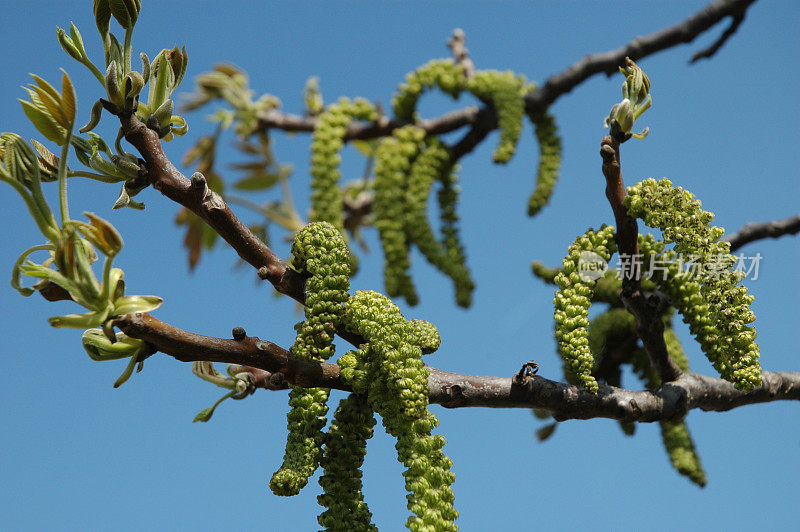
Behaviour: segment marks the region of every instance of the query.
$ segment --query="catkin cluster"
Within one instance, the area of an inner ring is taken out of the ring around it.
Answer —
[[[458,235],[455,223],[458,219],[455,210],[456,198],[444,198],[454,200],[441,207],[442,216],[446,214],[454,223],[449,225],[443,224],[445,241],[441,243],[434,234],[427,216],[428,198],[434,182],[438,180],[448,182],[442,190],[449,188],[453,173],[449,150],[438,139],[434,138],[428,140],[426,148],[415,160],[410,169],[406,193],[405,231],[410,242],[414,244],[431,264],[453,280],[458,306],[469,307],[471,303],[471,293],[475,286],[466,267],[462,248],[458,244]]]
[[[343,230],[342,207],[342,192],[339,185],[341,175],[339,169],[341,158],[339,153],[343,147],[347,127],[353,119],[371,121],[377,119],[377,113],[373,105],[365,99],[359,98],[352,101],[346,98],[342,98],[337,102],[331,105],[320,115],[316,123],[312,138],[311,153],[311,221],[328,221],[339,230]]]
[[[522,127],[522,120],[524,113],[524,102],[522,98],[529,88],[524,78],[509,71],[503,72],[491,70],[476,72],[474,76],[468,80],[466,87],[468,91],[483,101],[493,106],[497,113],[500,132],[500,141],[493,155],[494,163],[504,164],[510,161],[515,151]]]
[[[453,462],[441,451],[446,440],[441,436],[430,434],[439,422],[428,410],[427,370],[421,360],[422,354],[433,350],[439,343],[438,335],[432,325],[417,321],[406,321],[396,306],[386,296],[370,291],[358,291],[347,301],[345,321],[351,331],[363,336],[368,341],[357,351],[348,352],[339,359],[342,378],[351,384],[356,392],[366,394],[371,405],[381,415],[386,432],[397,438],[398,459],[404,463],[408,505],[413,514],[407,522],[407,527],[414,531],[445,531],[458,530],[454,522],[458,514],[453,506],[454,497],[451,486],[456,476],[450,471]]]
[[[340,402],[327,435],[321,464],[324,472],[318,481],[324,492],[318,498],[319,504],[327,509],[318,518],[319,524],[329,530],[352,532],[364,532],[378,530],[371,522],[372,515],[363,499],[360,467],[362,466],[366,452],[366,441],[372,437],[375,423],[372,409],[363,396],[352,394]]]
[[[535,188],[529,200],[528,209],[528,216],[535,216],[549,201],[558,178],[561,159],[561,140],[557,132],[557,128],[554,117],[546,112],[539,112],[529,115],[534,127],[539,146],[539,161]]]
[[[384,253],[384,271],[385,287],[388,295],[405,297],[408,303],[414,306],[418,301],[417,293],[409,274],[410,263],[408,254],[409,244],[405,229],[405,200],[407,176],[410,170],[412,162],[424,144],[425,132],[412,125],[396,129],[392,137],[383,140],[376,153],[375,178],[374,182],[375,196],[373,206],[375,220],[374,225],[378,229]]]
[[[604,226],[598,232],[590,229],[569,247],[568,254],[563,261],[563,268],[555,278],[558,289],[555,295],[555,329],[559,350],[565,365],[565,373],[573,376],[589,393],[597,393],[598,385],[595,377],[591,375],[594,362],[588,339],[588,329],[589,323],[588,314],[595,280],[585,275],[581,275],[581,266],[587,258],[599,257],[607,262],[616,250],[614,239],[614,227]]]
[[[349,253],[341,233],[327,222],[315,222],[298,231],[292,247],[293,258],[292,265],[296,270],[310,274],[306,282],[306,295],[305,320],[296,326],[297,338],[290,351],[293,357],[302,360],[325,360],[334,354],[333,341],[337,325],[341,322],[344,303],[348,297],[350,268],[348,259]],[[322,430],[326,422],[328,389],[293,387],[290,393],[290,410],[287,417],[289,431],[284,461],[281,467],[271,478],[270,487],[275,494],[289,496],[299,492],[317,468],[321,452]]]
[[[721,376],[742,390],[749,390],[761,384],[758,344],[755,342],[756,332],[749,324],[756,319],[750,308],[753,298],[740,283],[743,273],[732,269],[738,260],[729,254],[730,244],[718,241],[724,232],[722,228],[710,226],[714,214],[702,210],[700,203],[691,193],[679,187],[675,189],[669,180],[648,179],[628,189],[625,205],[630,215],[641,218],[648,226],[661,229],[665,243],[675,243],[674,250],[685,261],[694,260],[692,273],[699,285],[699,295],[706,306],[711,325],[716,328],[716,338],[708,329],[701,333],[705,340],[704,351]],[[677,307],[688,306],[686,302],[675,301]]]
[[[465,307],[469,306],[474,285],[465,264],[463,249],[459,243],[455,207],[457,199],[454,183],[454,171],[448,148],[435,138],[428,138],[422,129],[409,125],[395,130],[393,136],[383,140],[376,151],[373,212],[375,217],[374,225],[379,231],[385,259],[384,272],[386,291],[391,296],[403,296],[411,306],[419,301],[410,273],[409,249],[412,244],[417,246],[428,261],[453,280],[458,304]],[[438,180],[442,183],[439,196],[442,220],[442,241],[436,239],[427,217],[427,203],[433,183]]]

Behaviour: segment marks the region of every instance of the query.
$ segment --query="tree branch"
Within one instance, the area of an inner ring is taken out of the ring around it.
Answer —
[[[539,408],[549,410],[556,420],[603,418],[631,421],[648,422],[680,418],[691,409],[722,411],[750,404],[782,400],[800,400],[800,373],[780,373],[762,372],[763,384],[749,392],[737,391],[733,385],[721,379],[694,374],[686,374],[652,392],[626,390],[601,384],[597,396],[584,391],[575,386],[553,381],[536,375],[523,378],[466,375],[447,372],[428,366],[430,373],[428,381],[430,402],[447,407]],[[285,387],[285,382],[307,387],[323,387],[351,391],[340,379],[338,365],[329,363],[299,361],[291,357],[287,351],[274,343],[240,334],[237,340],[208,337],[176,328],[144,312],[119,316],[113,323],[129,336],[144,340],[166,354],[185,362],[204,360],[240,364],[253,373],[261,387],[276,389]]]
[[[731,253],[749,243],[760,239],[771,238],[778,238],[785,235],[793,235],[800,232],[800,214],[786,219],[761,223],[751,223],[747,224],[735,233],[723,238],[723,240],[729,242]]]
[[[616,136],[608,135],[601,142],[602,169],[606,180],[606,196],[612,208],[616,222],[617,230],[615,238],[621,260],[622,288],[620,296],[627,309],[637,319],[637,332],[649,356],[651,363],[664,383],[679,379],[682,372],[669,355],[664,338],[664,325],[662,316],[667,303],[656,295],[646,296],[641,289],[641,276],[638,243],[638,227],[636,219],[629,215],[623,203],[626,193],[621,173],[620,162],[620,141]],[[611,131],[615,130],[616,123],[612,120]]]
[[[258,269],[260,275],[271,282],[278,291],[299,301],[304,302],[304,278],[292,270],[237,217],[218,194],[208,188],[205,178],[199,172],[194,174],[189,181],[167,158],[157,133],[147,127],[134,116],[119,116],[125,137],[139,152],[145,161],[148,182],[165,196],[189,209],[201,218],[229,243],[242,259]]]
[[[569,92],[575,87],[593,75],[600,73],[608,75],[616,73],[626,56],[635,61],[665,49],[684,43],[692,42],[697,36],[706,31],[728,16],[736,16],[744,11],[756,0],[716,0],[682,22],[647,36],[636,38],[624,46],[615,50],[589,55],[566,70],[549,78],[542,87],[526,95],[526,111],[530,112],[545,109],[559,97]]]
[[[756,0],[716,0],[682,22],[647,36],[636,38],[621,48],[587,56],[563,71],[550,77],[540,86],[525,96],[526,113],[530,114],[545,110],[557,99],[596,74],[604,73],[610,75],[615,73],[626,57],[637,60],[683,43],[688,43],[727,17],[743,16],[747,8]],[[434,118],[420,121],[417,125],[431,134],[442,134],[470,125],[479,125],[490,130],[498,128],[496,116],[486,108],[468,107]],[[258,116],[260,129],[278,129],[293,132],[313,132],[318,117],[303,117],[272,110]],[[353,123],[349,125],[344,140],[369,139],[391,135],[393,130],[410,122],[400,120],[393,120],[384,117],[373,123]]]

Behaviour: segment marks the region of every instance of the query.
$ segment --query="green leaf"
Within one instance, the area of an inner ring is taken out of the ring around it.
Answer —
[[[149,312],[158,308],[163,304],[163,299],[156,296],[142,296],[135,295],[131,296],[125,296],[114,301],[114,307],[111,313],[114,316],[138,312]]]
[[[108,0],[111,13],[117,21],[123,28],[128,29],[135,23],[135,13],[134,15],[133,20],[127,6],[125,0]]]
[[[357,140],[359,139],[351,141],[351,144],[360,152],[367,157],[370,157],[374,155],[377,144],[374,140]]]
[[[554,432],[557,426],[557,422],[552,423],[542,427],[536,431],[536,436],[539,441],[542,442],[550,438]]]
[[[84,56],[86,55],[85,49],[82,37],[76,26],[71,21],[70,26],[70,32],[71,38],[73,43],[80,53]]]
[[[96,327],[102,324],[108,316],[108,310],[103,311],[98,311],[82,314],[73,314],[61,316],[54,316],[48,319],[49,324],[54,327],[61,328],[74,328],[83,329]]]
[[[217,240],[218,234],[215,230],[203,222],[202,225],[202,243],[204,247],[208,249],[212,249]]]
[[[30,74],[40,88],[47,92],[51,97],[57,101],[61,100],[61,96],[55,88],[42,78],[34,74]]]
[[[202,410],[197,414],[193,420],[193,422],[206,422],[210,420],[213,414],[213,408],[207,408]]]
[[[136,354],[143,344],[141,340],[129,337],[120,332],[116,333],[116,340],[113,344],[100,328],[86,330],[83,334],[82,339],[83,346],[90,358],[96,361],[102,361],[113,360],[130,357]]]
[[[277,175],[268,173],[260,173],[240,180],[233,184],[234,189],[251,191],[256,190],[265,190],[270,188],[278,182],[279,178]]]
[[[39,132],[49,140],[58,144],[62,145],[66,136],[64,129],[59,126],[54,119],[39,109],[29,102],[23,100],[19,100],[27,117],[33,124]]]
[[[61,107],[67,119],[69,124],[67,127],[70,129],[74,123],[76,114],[76,94],[71,80],[65,71],[62,68],[62,90]]]
[[[93,8],[96,24],[100,34],[104,37],[108,34],[111,15],[111,11],[108,0],[94,0]]]

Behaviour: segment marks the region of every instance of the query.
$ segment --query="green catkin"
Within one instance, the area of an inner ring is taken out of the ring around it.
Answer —
[[[342,232],[343,228],[342,206],[342,192],[339,185],[341,175],[339,169],[341,158],[339,153],[343,147],[347,127],[353,119],[373,121],[377,118],[377,113],[373,105],[365,99],[359,98],[352,101],[342,97],[339,101],[327,107],[317,120],[312,137],[311,150],[311,204],[310,221],[327,221]]]
[[[466,308],[470,306],[472,292],[475,286],[466,266],[466,257],[464,248],[460,241],[458,225],[459,219],[456,207],[458,203],[459,189],[458,183],[457,168],[453,167],[451,171],[440,174],[441,188],[437,194],[437,198],[440,211],[442,242],[445,252],[445,261],[451,265],[456,293],[456,298],[458,305]]]
[[[497,113],[500,132],[500,141],[493,155],[494,163],[504,164],[510,161],[514,154],[521,131],[524,112],[524,104],[523,97],[528,88],[525,78],[508,71],[504,72],[489,70],[476,72],[474,76],[468,80],[466,87],[468,91],[486,103],[492,105]]]
[[[471,301],[471,293],[474,288],[470,274],[463,262],[450,260],[445,248],[435,237],[427,217],[427,203],[433,183],[443,175],[451,171],[450,155],[446,147],[437,138],[429,139],[426,149],[416,159],[410,169],[405,197],[406,201],[405,216],[405,229],[409,242],[414,243],[429,262],[453,280],[456,285],[458,294],[457,303],[462,306],[468,306]]]
[[[596,394],[598,390],[597,380],[591,375],[594,364],[594,358],[590,349],[588,339],[588,313],[595,280],[581,278],[579,274],[579,260],[582,252],[592,252],[600,256],[607,262],[616,250],[614,239],[614,227],[604,226],[598,232],[590,229],[583,235],[577,238],[569,248],[568,253],[563,262],[563,270],[556,276],[555,281],[558,287],[554,300],[556,337],[560,353],[565,365],[565,372],[574,376],[586,391]]]
[[[756,319],[750,308],[753,298],[740,283],[744,273],[732,269],[738,260],[730,254],[730,244],[717,241],[724,233],[723,229],[710,225],[714,214],[702,210],[700,202],[689,192],[679,187],[674,188],[669,180],[648,179],[628,189],[625,205],[630,215],[641,218],[648,226],[661,229],[665,243],[675,243],[674,251],[686,260],[693,255],[698,259],[697,275],[700,286],[700,294],[707,305],[711,319],[719,333],[715,347],[705,353],[722,377],[733,383],[738,390],[749,390],[761,384],[759,357],[759,347],[755,341],[756,333],[753,327],[747,326]]]
[[[414,120],[417,103],[422,93],[436,87],[455,98],[464,90],[467,82],[463,68],[451,59],[440,59],[430,61],[407,75],[405,83],[400,86],[392,101],[393,112],[397,118],[407,120]]]
[[[358,391],[366,390],[370,404],[381,415],[386,432],[397,438],[398,459],[407,467],[405,473],[408,507],[413,513],[405,525],[412,531],[457,531],[454,521],[458,515],[453,506],[454,497],[451,486],[456,476],[450,471],[453,462],[441,451],[446,439],[430,433],[439,423],[428,409],[428,372],[421,360],[423,350],[431,350],[438,342],[438,334],[433,335],[433,326],[421,322],[407,321],[388,297],[369,291],[358,291],[347,301],[345,322],[350,330],[364,337],[368,341],[357,351],[348,353],[339,360],[342,378],[352,378],[351,385]]]
[[[650,235],[639,235],[639,248],[642,255],[643,265],[647,268],[649,264],[658,265],[661,269],[653,271],[651,281],[655,281],[658,287],[668,298],[672,304],[683,317],[683,321],[688,324],[692,333],[709,359],[718,358],[717,351],[719,347],[718,341],[720,334],[715,323],[712,318],[711,312],[701,293],[701,285],[693,280],[689,275],[682,275],[681,265],[676,261],[676,255],[674,251],[665,249],[665,243],[656,240]]]
[[[347,247],[341,233],[328,222],[316,222],[306,226],[296,234],[292,248],[293,257],[292,266],[297,270],[311,275],[306,281],[306,295],[305,320],[296,326],[297,338],[290,350],[293,357],[302,360],[325,360],[334,354],[333,340],[337,325],[341,322],[344,310],[342,305],[348,298],[350,268]],[[286,450],[283,464],[270,480],[270,487],[276,495],[288,496],[297,494],[305,485],[318,466],[323,435],[322,430],[326,422],[328,390],[320,388],[304,388],[293,386],[289,396],[290,411],[287,415],[288,430]]]
[[[415,305],[419,300],[408,271],[410,267],[409,252],[409,244],[405,229],[405,199],[407,175],[415,158],[424,144],[425,132],[411,124],[395,130],[392,137],[384,139],[376,151],[376,160],[374,186],[375,194],[373,208],[375,219],[374,225],[378,229],[384,253],[384,277],[387,294],[393,297],[403,296],[410,305]]]
[[[539,146],[539,161],[535,188],[529,200],[528,209],[528,216],[534,216],[548,203],[558,180],[561,161],[561,143],[554,117],[545,111],[529,115],[530,119],[534,126]]]
[[[673,466],[679,473],[701,487],[705,486],[707,479],[684,419],[674,421],[661,421],[660,425],[663,444]],[[634,369],[640,376],[645,383],[648,389],[653,390],[661,386],[661,380],[651,365],[646,350],[639,348],[633,358]],[[682,371],[689,372],[688,360],[677,335],[669,325],[664,332],[664,340],[670,357]]]
[[[360,466],[362,466],[366,452],[366,441],[372,437],[375,423],[372,409],[363,396],[352,394],[347,398],[342,400],[334,415],[334,419],[326,438],[323,456],[321,462],[324,472],[318,482],[325,492],[318,497],[319,504],[328,509],[318,517],[318,523],[328,531],[355,532],[377,531],[371,521],[372,516],[363,498]]]

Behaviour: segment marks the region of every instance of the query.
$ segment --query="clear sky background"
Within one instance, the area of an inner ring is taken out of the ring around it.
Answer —
[[[78,311],[72,303],[48,303],[38,296],[24,299],[8,286],[0,292],[1,361],[0,414],[0,514],[7,529],[313,530],[317,528],[316,478],[297,498],[277,498],[266,483],[283,458],[287,393],[261,391],[244,401],[223,403],[209,424],[191,424],[193,416],[221,396],[220,390],[193,377],[189,366],[157,354],[121,389],[111,388],[125,361],[94,363],[82,350],[79,331],[50,329],[46,317]],[[797,498],[800,491],[800,404],[777,403],[742,407],[726,414],[692,411],[687,420],[710,481],[701,490],[673,471],[663,450],[657,424],[639,425],[635,438],[624,437],[615,421],[565,421],[549,441],[538,444],[533,433],[540,425],[529,410],[445,409],[434,405],[457,476],[455,492],[461,530],[552,529],[714,529],[790,528],[797,525]],[[539,82],[592,52],[605,51],[679,21],[700,9],[705,2],[345,2],[145,2],[134,37],[134,49],[154,57],[160,49],[185,44],[190,60],[182,92],[191,92],[193,79],[219,61],[231,61],[249,72],[252,88],[279,96],[286,111],[302,113],[301,91],[308,76],[319,75],[325,99],[361,96],[387,104],[405,73],[430,59],[449,56],[445,41],[456,26],[465,29],[468,46],[478,69],[511,69]],[[524,215],[538,160],[531,130],[527,123],[515,159],[504,168],[490,164],[498,133],[462,161],[462,232],[477,288],[471,310],[455,308],[450,282],[415,254],[413,272],[422,302],[405,314],[437,324],[445,343],[428,362],[445,370],[509,376],[528,360],[538,360],[543,377],[562,378],[552,332],[552,289],[530,275],[531,260],[557,265],[576,234],[614,220],[604,197],[599,152],[603,118],[620,96],[621,76],[598,76],[559,99],[553,108],[564,143],[563,174],[549,206],[535,219]],[[688,66],[692,52],[714,40],[725,26],[639,62],[652,79],[653,107],[640,122],[652,128],[650,138],[623,146],[623,174],[628,184],[663,175],[696,193],[721,225],[735,231],[747,222],[786,218],[798,212],[800,7],[796,2],[762,0],[753,5],[737,35],[711,60]],[[235,268],[236,254],[219,246],[190,275],[180,232],[173,223],[177,207],[151,189],[141,193],[146,211],[111,211],[119,186],[71,182],[72,213],[91,210],[115,223],[127,243],[116,264],[125,270],[129,293],[160,295],[166,302],[154,315],[174,325],[209,335],[228,337],[234,325],[289,348],[299,316],[289,298],[278,298],[247,268]],[[31,71],[55,83],[64,66],[77,86],[81,122],[101,91],[91,74],[59,49],[54,28],[77,23],[92,58],[103,61],[89,2],[3,1],[1,6],[0,130],[38,137],[17,103]],[[794,238],[750,244],[742,252],[763,254],[759,279],[750,282],[764,369],[798,371],[798,245]],[[407,516],[401,466],[396,460],[392,441],[378,425],[365,465],[365,497],[381,530],[401,530]],[[18,195],[4,185],[0,191],[0,272],[8,276],[19,253],[42,240]],[[309,135],[274,135],[277,159],[295,165],[292,187],[304,213],[307,206]],[[373,253],[365,257],[353,287],[382,290],[381,257],[374,231],[366,232]],[[190,134],[165,146],[175,164],[198,135],[212,129],[201,111],[189,115]],[[423,99],[421,113],[428,117],[475,102],[465,95],[458,103],[436,96]],[[678,326],[694,370],[715,374],[682,323]],[[346,178],[359,177],[363,160],[348,147],[342,168]],[[108,116],[99,131],[112,141],[116,130]],[[224,148],[220,170],[235,177],[225,164],[236,159]],[[288,245],[275,233],[276,252],[288,257]]]

